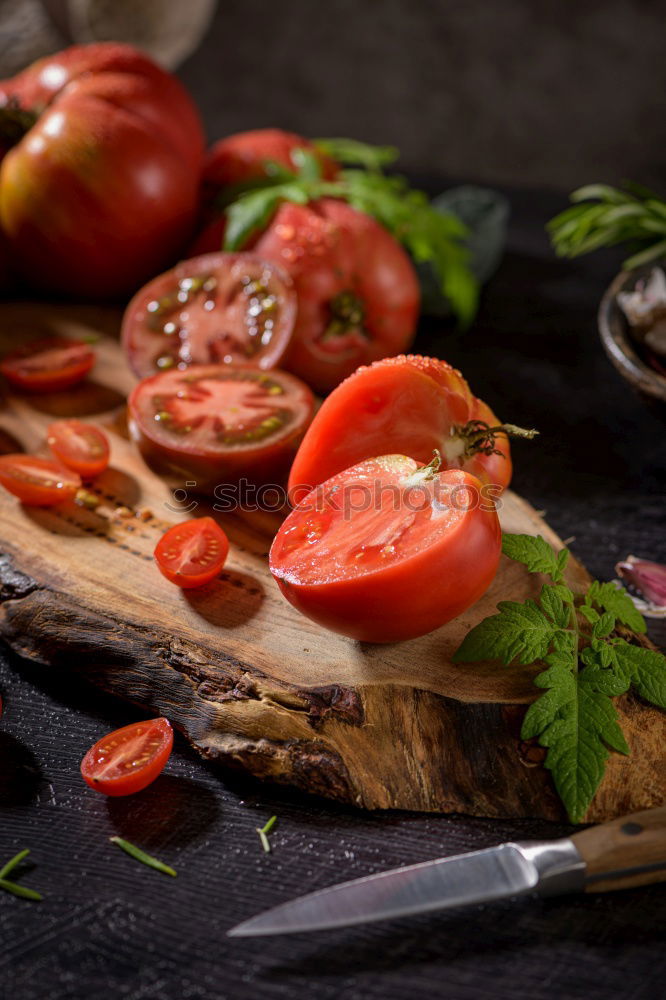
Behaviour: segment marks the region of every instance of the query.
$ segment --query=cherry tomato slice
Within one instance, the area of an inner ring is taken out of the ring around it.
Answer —
[[[5,357],[0,364],[0,371],[14,387],[31,392],[43,392],[58,391],[69,387],[83,380],[95,364],[95,353],[90,345],[63,337],[54,337],[34,341],[18,349]]]
[[[292,376],[280,371],[262,372],[255,368],[226,365],[193,366],[185,372],[175,371],[163,373],[144,380],[135,388],[129,398],[130,430],[147,460],[162,472],[172,472],[194,490],[205,491],[226,483],[235,483],[243,477],[254,483],[281,482],[313,413],[314,399],[308,387]]]
[[[108,467],[110,454],[109,442],[105,434],[97,427],[73,419],[57,421],[49,426],[47,432],[47,442],[54,455],[63,465],[77,473],[84,479],[90,479],[102,473]]]
[[[184,589],[191,589],[207,584],[218,576],[225,563],[229,548],[229,544],[226,534],[210,516],[190,520],[170,527],[157,544],[154,553],[157,564],[161,572],[168,580]]]
[[[453,619],[482,596],[495,576],[501,553],[501,530],[494,504],[483,497],[480,481],[462,470],[435,471],[399,454],[368,460],[338,474],[313,491],[286,517],[275,538],[269,554],[270,569],[284,595],[298,610],[325,627],[362,641],[391,642],[420,636]]]
[[[462,430],[470,421],[484,421],[490,428],[500,423],[488,406],[474,396],[463,376],[444,361],[420,356],[400,356],[385,359],[359,369],[334,390],[321,406],[305,436],[292,466],[289,482],[290,492],[302,494],[349,466],[379,454],[402,453],[423,462],[429,462],[435,449],[440,450],[445,467],[466,469],[485,483],[492,483],[503,489],[510,483],[512,471],[509,441],[504,435],[498,435],[495,444],[496,452],[468,454]]]
[[[0,484],[26,504],[34,506],[52,506],[73,498],[81,487],[81,479],[77,474],[54,461],[22,454],[8,454],[0,456]]]
[[[129,363],[136,374],[142,377],[175,367],[182,370],[194,363],[241,363],[267,369],[277,366],[289,346],[296,316],[296,294],[290,277],[277,265],[247,253],[229,254],[220,252],[207,254],[180,263],[176,267],[145,285],[132,300],[125,313],[122,336]]]
[[[173,730],[167,718],[157,718],[132,724],[116,730],[96,742],[85,755],[81,763],[81,773],[86,783],[92,788],[109,796],[122,796],[136,793],[148,786],[163,770],[169,758],[173,745]]]

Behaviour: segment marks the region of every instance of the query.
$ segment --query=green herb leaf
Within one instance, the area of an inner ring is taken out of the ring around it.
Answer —
[[[322,138],[313,140],[315,147],[338,163],[348,165],[357,165],[369,170],[379,170],[383,167],[391,164],[398,158],[399,152],[397,148],[392,146],[374,146],[350,138]]]
[[[525,565],[530,572],[547,574],[556,584],[562,580],[570,552],[565,548],[556,554],[550,545],[539,535],[535,536],[504,533],[502,537],[502,551],[508,557]]]
[[[609,583],[592,582],[584,595],[576,595],[559,581],[563,575],[568,555],[566,548],[556,554],[543,538],[510,534],[503,537],[503,552],[526,566],[532,572],[547,573],[556,583],[544,585],[538,601],[498,603],[499,614],[490,616],[471,630],[453,657],[455,662],[495,659],[526,664],[543,663],[546,668],[533,681],[543,693],[526,711],[521,733],[523,739],[537,739],[548,751],[545,762],[571,821],[582,821],[604,774],[609,752],[630,753],[612,700],[632,687],[647,701],[666,708],[666,658],[661,653],[632,644],[614,634],[618,621],[637,632],[645,630],[645,624],[628,595]]]
[[[241,250],[252,236],[268,225],[282,200],[302,204],[327,196],[344,200],[358,210],[370,215],[391,232],[405,247],[416,262],[430,262],[441,286],[461,324],[467,327],[473,318],[478,306],[479,284],[470,267],[470,253],[465,243],[468,228],[454,215],[433,207],[424,193],[411,188],[404,177],[383,175],[380,167],[389,160],[389,148],[375,149],[350,140],[319,140],[318,147],[336,156],[339,161],[359,163],[359,167],[341,171],[334,181],[326,181],[321,178],[320,164],[310,150],[300,149],[292,153],[297,172],[291,173],[283,168],[273,176],[254,179],[249,184],[225,194],[227,222],[224,247],[230,251]],[[340,144],[335,155],[333,143]]]
[[[601,184],[591,184],[574,191],[570,196],[572,205],[549,222],[547,226],[554,249],[559,256],[575,257],[599,248],[624,243],[635,251],[624,263],[625,268],[638,267],[666,255],[666,202],[654,193],[628,181],[621,189]]]
[[[453,657],[453,662],[475,662],[487,660],[499,660],[508,665],[515,662],[526,665],[545,658],[558,629],[534,601],[528,600],[524,603],[505,601],[498,604],[499,614],[486,618],[470,631]]]
[[[604,583],[593,581],[588,590],[585,601],[585,605],[595,604],[606,612],[611,613],[616,619],[636,633],[645,634],[647,627],[644,618],[635,606],[628,593],[610,582]]]
[[[224,250],[235,251],[242,249],[249,239],[268,225],[284,196],[285,189],[291,190],[292,184],[272,186],[244,193],[226,211],[227,221],[224,240]],[[295,201],[301,196],[294,185]]]
[[[44,898],[40,893],[3,878],[0,878],[0,889],[8,892],[18,897],[34,901],[40,901]]]
[[[172,877],[176,877],[177,873],[174,869],[150,855],[126,840],[118,836],[110,837],[110,841],[115,844],[132,857],[145,865]]]
[[[645,648],[631,644],[621,639],[617,639],[612,647],[613,652],[617,658],[619,665],[625,669],[631,679],[631,683],[641,697],[652,704],[662,708],[666,708],[666,657],[658,651]]]

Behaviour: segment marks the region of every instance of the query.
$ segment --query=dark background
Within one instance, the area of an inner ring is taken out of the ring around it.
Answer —
[[[211,139],[235,129],[276,124],[315,134],[345,134],[402,146],[404,167],[436,192],[452,177],[507,185],[512,209],[508,253],[484,295],[479,319],[463,338],[438,323],[425,323],[416,346],[460,365],[475,389],[506,419],[542,430],[538,444],[517,444],[515,487],[540,510],[596,576],[611,580],[616,560],[630,553],[666,562],[663,491],[666,464],[665,422],[628,389],[603,354],[596,332],[596,304],[621,259],[614,252],[571,263],[556,261],[543,233],[543,223],[563,205],[562,195],[543,191],[629,176],[658,186],[663,179],[665,136],[662,10],[660,3],[446,3],[388,0],[288,0],[284,3],[224,0],[201,50],[180,71],[204,109]],[[566,829],[543,823],[355,812],[222,774],[197,759],[180,738],[164,776],[145,792],[125,801],[108,801],[84,787],[77,768],[86,748],[107,731],[141,717],[135,709],[86,687],[84,677],[56,676],[3,654],[0,659],[0,688],[6,708],[0,725],[0,862],[28,846],[35,866],[21,880],[44,893],[44,903],[30,904],[0,892],[0,997],[4,1000],[405,1000],[416,996],[463,1000],[652,1000],[664,994],[666,901],[663,885],[603,896],[509,903],[308,937],[227,942],[224,930],[257,911],[306,891],[391,866],[521,837],[560,835]],[[35,43],[27,27],[38,25],[37,5],[0,2],[0,53],[5,66]],[[138,865],[107,842],[119,832],[178,868],[176,881]],[[262,853],[255,831],[274,812],[279,816],[270,857]],[[21,37],[2,30],[20,7],[27,26]],[[56,49],[65,35],[44,19],[40,27]],[[650,634],[664,644],[663,623]]]
[[[666,68],[663,0],[501,0],[325,0],[221,0],[201,47],[181,65],[180,74],[202,108],[210,140],[237,130],[275,125],[311,136],[342,135],[401,147],[403,169],[485,182],[571,189],[587,181],[617,182],[625,176],[656,187],[663,183],[666,160]],[[0,0],[0,76],[12,74],[31,60],[81,38],[73,8],[97,11],[95,38],[115,38],[156,45],[172,8],[187,12],[188,0]]]

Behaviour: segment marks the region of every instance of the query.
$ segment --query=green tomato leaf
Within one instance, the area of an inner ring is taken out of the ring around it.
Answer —
[[[513,560],[523,563],[530,572],[547,574],[556,583],[561,582],[569,555],[568,550],[564,549],[557,555],[542,536],[520,535],[508,533],[504,533],[502,537],[502,552]]]
[[[615,619],[637,633],[644,634],[647,630],[645,620],[633,603],[627,592],[611,583],[601,583],[594,580],[588,589],[585,599],[586,604],[595,604],[606,612],[613,614]]]
[[[499,614],[488,617],[472,629],[465,638],[453,657],[453,662],[475,662],[487,660],[499,660],[507,665],[511,663],[530,664],[543,659],[547,654],[558,629],[534,601],[529,600],[522,604],[515,602],[502,602],[498,604]]]
[[[340,164],[361,166],[369,170],[378,170],[393,163],[398,157],[399,151],[395,146],[374,146],[350,138],[321,138],[313,140],[314,146]]]
[[[633,645],[623,640],[617,640],[611,648],[621,668],[625,670],[631,679],[632,685],[641,697],[650,703],[662,708],[666,708],[666,656],[656,650],[647,649],[639,646]]]

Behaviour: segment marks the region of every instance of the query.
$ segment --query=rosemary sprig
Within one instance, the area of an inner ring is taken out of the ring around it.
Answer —
[[[267,835],[271,832],[277,821],[277,816],[273,815],[262,828],[256,828],[256,831],[259,836],[263,849],[267,853],[271,853],[271,846]]]
[[[623,263],[624,268],[630,269],[650,263],[666,255],[666,201],[648,189],[627,181],[621,189],[602,184],[592,184],[579,188],[570,195],[571,206],[551,220],[546,226],[558,256],[573,258],[603,247],[625,244],[633,252]]]
[[[177,873],[174,869],[152,856],[148,854],[128,841],[118,836],[110,837],[110,841],[115,844],[132,857],[145,865],[172,877],[176,877]]]

